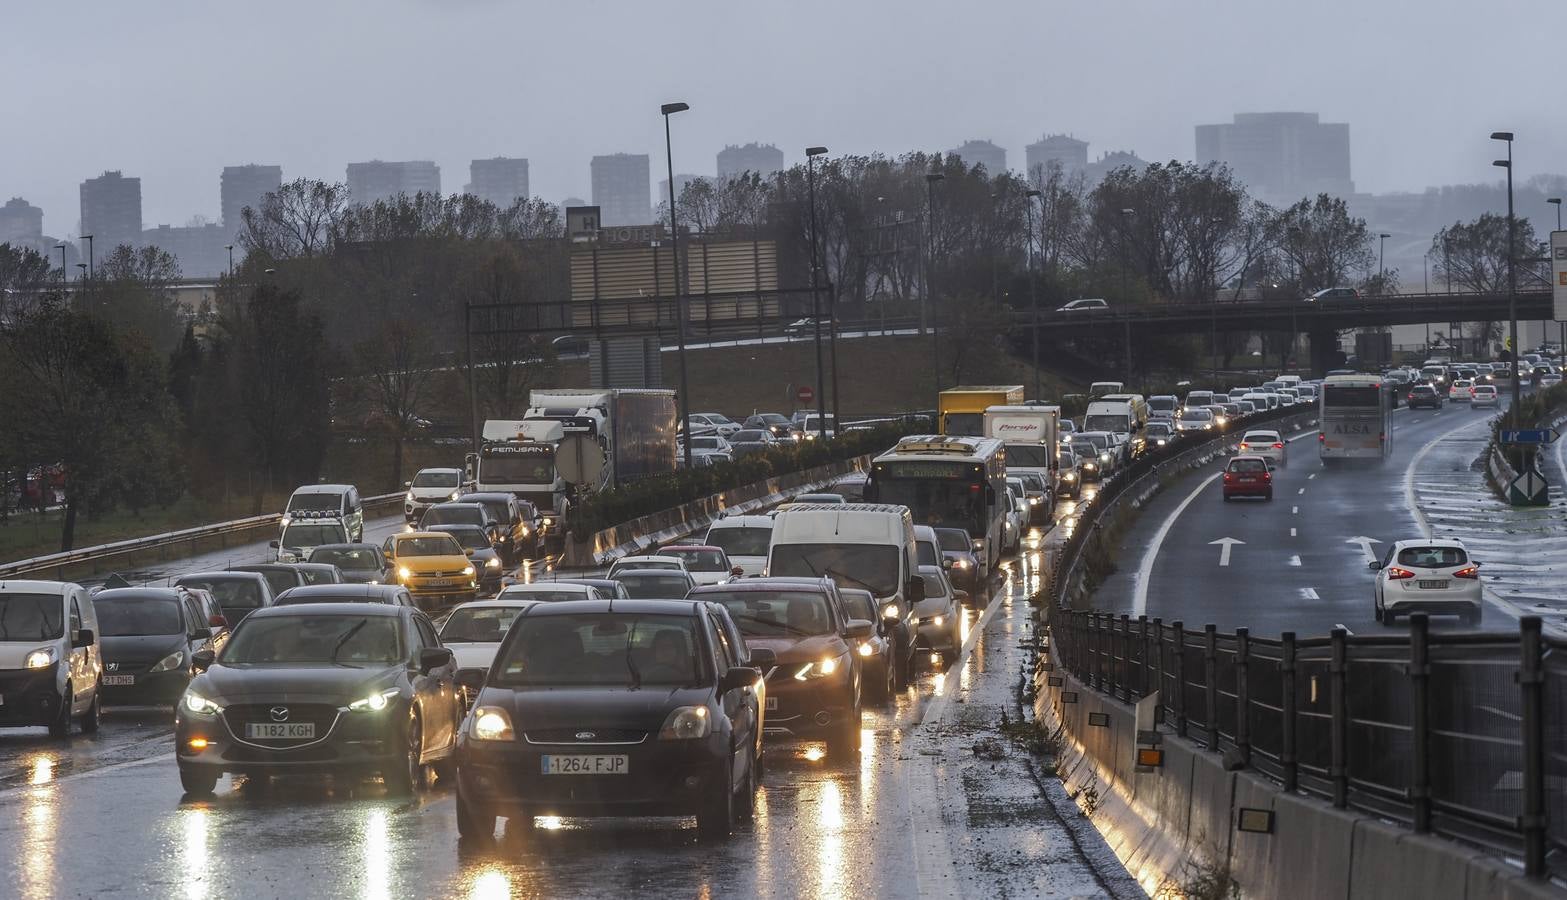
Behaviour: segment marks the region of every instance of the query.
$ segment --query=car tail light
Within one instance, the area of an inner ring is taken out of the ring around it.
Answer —
[[[1245,442],[1241,442],[1239,445],[1239,450],[1244,451],[1249,450],[1249,444]]]
[[[1325,443],[1325,434],[1319,433],[1318,435],[1319,439],[1319,443]]]
[[[1227,483],[1233,482],[1235,476],[1233,472],[1227,471],[1223,473],[1223,481]]]
[[[1472,565],[1459,569],[1453,573],[1455,578],[1474,579],[1478,578],[1478,565]]]
[[[1391,580],[1401,580],[1413,578],[1415,573],[1409,570],[1394,566],[1388,569],[1388,578]]]
[[[1265,483],[1271,483],[1271,479],[1272,477],[1271,472],[1263,472],[1263,479]]]
[[[1285,445],[1281,442],[1276,442],[1272,445],[1274,449],[1283,449]]]

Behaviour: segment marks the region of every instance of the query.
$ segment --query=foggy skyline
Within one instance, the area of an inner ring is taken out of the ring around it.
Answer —
[[[59,11],[37,4],[8,10],[7,81],[28,87],[11,93],[13,138],[0,144],[0,199],[19,196],[44,209],[46,233],[76,233],[80,182],[112,168],[142,179],[143,225],[182,224],[196,214],[219,220],[219,174],[225,165],[277,164],[285,177],[343,181],[347,162],[429,158],[442,168],[445,193],[460,191],[471,159],[528,157],[532,193],[552,201],[589,195],[589,159],[598,154],[647,153],[657,181],[665,169],[660,103],[682,99],[693,107],[673,120],[676,171],[711,174],[723,146],[756,141],[778,145],[793,166],[808,144],[825,144],[833,154],[946,150],[970,139],[992,139],[1020,169],[1024,145],[1060,131],[1090,142],[1090,158],[1126,149],[1149,161],[1193,158],[1195,125],[1229,121],[1236,112],[1304,111],[1349,124],[1353,179],[1361,192],[1419,191],[1427,186],[1498,181],[1491,130],[1514,130],[1518,180],[1567,169],[1567,117],[1551,107],[1561,63],[1551,35],[1567,31],[1567,4],[1500,0],[1479,11],[1461,0],[1439,0],[1413,8],[1393,0],[1324,0],[1311,8],[1230,0],[1057,4],[986,0],[953,10],[930,2],[830,4],[815,0],[769,8],[700,1],[651,7],[614,1],[544,7],[507,0],[402,0],[340,5],[278,0],[261,17],[252,10],[176,0],[145,0],[133,5]],[[1510,50],[1474,44],[1481,35],[1509,35]],[[1495,88],[1502,71],[1516,91]]]

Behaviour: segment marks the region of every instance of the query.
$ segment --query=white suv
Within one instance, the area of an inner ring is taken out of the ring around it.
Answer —
[[[1478,571],[1480,564],[1472,560],[1464,544],[1458,539],[1429,539],[1396,541],[1382,560],[1369,563],[1369,568],[1376,572],[1374,587],[1374,605],[1377,618],[1383,624],[1392,625],[1398,615],[1419,612],[1458,616],[1470,627],[1479,625],[1482,619],[1483,593]]]
[[[1264,457],[1272,461],[1281,467],[1287,465],[1287,445],[1278,431],[1254,429],[1246,431],[1238,447],[1238,453]]]

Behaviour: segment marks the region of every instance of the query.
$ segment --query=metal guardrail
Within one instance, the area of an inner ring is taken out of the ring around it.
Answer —
[[[1158,722],[1282,783],[1286,790],[1301,791],[1403,823],[1417,831],[1457,838],[1522,856],[1530,877],[1567,876],[1567,642],[1542,636],[1539,617],[1523,617],[1518,634],[1430,632],[1425,614],[1412,616],[1409,635],[1354,636],[1339,628],[1326,637],[1300,638],[1288,631],[1277,640],[1252,637],[1245,628],[1220,635],[1212,624],[1193,632],[1181,622],[1070,609],[1063,605],[1097,521],[1117,498],[1143,488],[1167,466],[1217,449],[1225,437],[1176,451],[1151,455],[1108,484],[1084,512],[1053,567],[1044,613],[1061,663],[1090,688],[1130,703],[1159,690]],[[1275,410],[1273,418],[1287,418],[1290,410]],[[1255,415],[1242,428],[1264,421]]]
[[[1522,856],[1530,877],[1567,874],[1567,644],[1542,635],[1539,617],[1523,617],[1518,634],[1431,632],[1425,613],[1412,615],[1409,635],[1352,635],[1337,627],[1326,637],[1300,638],[1288,631],[1277,640],[1252,637],[1245,628],[1221,635],[1213,625],[1191,632],[1181,622],[1054,608],[1051,632],[1059,660],[1089,687],[1129,703],[1159,692],[1158,722],[1226,756],[1233,765],[1257,770],[1298,791],[1402,823],[1416,832],[1455,837]]]
[[[245,518],[73,550],[0,565],[0,578],[14,578],[26,575],[58,571],[66,567],[83,565],[99,560],[135,553],[154,551],[177,545],[221,538],[274,526],[282,519],[280,513]],[[366,510],[399,502],[404,496],[404,491],[364,498],[362,502]]]

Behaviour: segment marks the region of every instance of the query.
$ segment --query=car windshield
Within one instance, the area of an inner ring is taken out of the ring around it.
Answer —
[[[1465,565],[1468,561],[1467,553],[1461,548],[1451,547],[1407,547],[1398,552],[1397,562],[1401,565],[1425,568],[1445,568]]]
[[[715,527],[709,530],[704,540],[706,544],[723,549],[731,558],[738,556],[761,557],[767,556],[771,535],[771,528],[750,526],[728,527]]]
[[[285,528],[280,539],[280,545],[284,547],[312,547],[324,544],[342,542],[348,538],[342,524],[313,524],[291,524]]]
[[[935,529],[940,549],[947,551],[969,551],[971,547],[971,540],[967,532],[959,529],[942,528]]]
[[[178,579],[176,584],[186,587],[208,591],[225,611],[232,610],[250,610],[263,606],[263,596],[259,586],[254,580],[247,578],[222,578],[198,579]]]
[[[484,525],[485,516],[481,508],[470,504],[460,506],[446,507],[440,506],[432,507],[425,512],[421,522],[421,527],[428,527],[447,524],[463,524]]]
[[[1184,421],[1210,421],[1213,416],[1211,411],[1204,409],[1188,409],[1183,412],[1180,418]]]
[[[516,624],[515,635],[505,643],[492,668],[491,685],[514,687],[576,685],[623,688],[696,684],[705,673],[697,655],[701,645],[693,618],[656,614],[601,613],[525,617]]]
[[[701,572],[723,572],[728,570],[727,562],[722,551],[707,549],[698,550],[694,549],[669,548],[662,552],[679,557],[684,560],[688,571]]]
[[[611,568],[611,577],[620,572],[641,571],[681,571],[685,569],[680,562],[661,560],[634,559],[617,561]]]
[[[0,641],[46,640],[62,636],[63,620],[63,603],[61,595],[13,593],[0,594]]]
[[[758,442],[765,441],[767,433],[759,429],[746,429],[737,432],[731,437],[731,442]]]
[[[1093,458],[1098,455],[1099,449],[1093,442],[1084,440],[1082,441],[1075,441],[1072,446],[1072,450],[1076,455],[1084,457]]]
[[[439,633],[443,643],[465,642],[492,643],[500,642],[516,617],[523,611],[524,607],[510,606],[482,606],[457,609],[450,614]]]
[[[396,617],[387,616],[297,614],[247,618],[233,633],[220,658],[225,665],[289,665],[296,664],[341,665],[386,664],[400,662],[406,658]]]
[[[400,557],[439,556],[451,556],[464,555],[460,546],[452,536],[448,535],[404,538],[396,541],[395,548],[396,555]]]
[[[106,637],[152,635],[171,635],[185,631],[177,600],[163,597],[116,597],[95,600],[94,605],[99,625],[99,634]]]
[[[1177,405],[1177,400],[1173,397],[1166,397],[1156,396],[1150,398],[1147,402],[1148,408],[1153,411],[1173,411]]]
[[[1110,439],[1108,435],[1104,434],[1084,434],[1079,440],[1085,441],[1098,450],[1108,449],[1110,445]]]
[[[690,442],[692,449],[720,449],[720,439],[715,437],[693,437]]]
[[[934,598],[945,597],[948,592],[945,580],[940,575],[932,573],[921,573],[920,577],[924,583],[927,598]]]
[[[783,577],[829,577],[841,586],[868,590],[878,597],[892,596],[899,589],[898,547],[890,545],[828,543],[824,544],[780,544],[772,548],[768,568],[769,575]]]
[[[367,549],[316,549],[310,554],[309,561],[313,563],[319,563],[335,565],[344,570],[367,570],[380,568],[373,551]]]
[[[680,599],[686,596],[691,586],[689,576],[682,574],[668,574],[655,570],[628,571],[615,577],[621,582],[630,596],[637,599]]]
[[[288,568],[249,568],[237,567],[236,571],[252,571],[262,575],[267,581],[274,595],[278,594],[293,587],[301,585],[304,581],[296,570]]]
[[[820,592],[783,590],[775,591],[742,591],[702,594],[701,599],[723,604],[744,635],[758,637],[808,637],[833,633],[833,625],[826,595]]]
[[[1261,459],[1231,459],[1229,466],[1229,471],[1236,472],[1246,472],[1251,473],[1267,471],[1267,465],[1265,461]]]
[[[1165,423],[1150,423],[1146,426],[1145,433],[1149,436],[1168,436],[1173,430],[1169,424]]]
[[[508,600],[528,600],[542,602],[560,602],[585,599],[590,595],[580,590],[568,590],[556,588],[542,588],[532,585],[523,585],[504,589],[501,593],[501,597]]]
[[[1279,442],[1279,437],[1277,433],[1271,432],[1250,432],[1245,435],[1243,442],[1248,443],[1274,443]]]
[[[460,486],[461,473],[454,471],[421,471],[413,478],[412,487],[451,488],[456,488]]]
[[[875,623],[877,619],[875,599],[867,592],[859,591],[843,591],[841,597],[845,614],[850,619],[857,619]]]
[[[1040,444],[1006,444],[1007,465],[1015,467],[1048,468],[1051,449],[1048,445]]]

